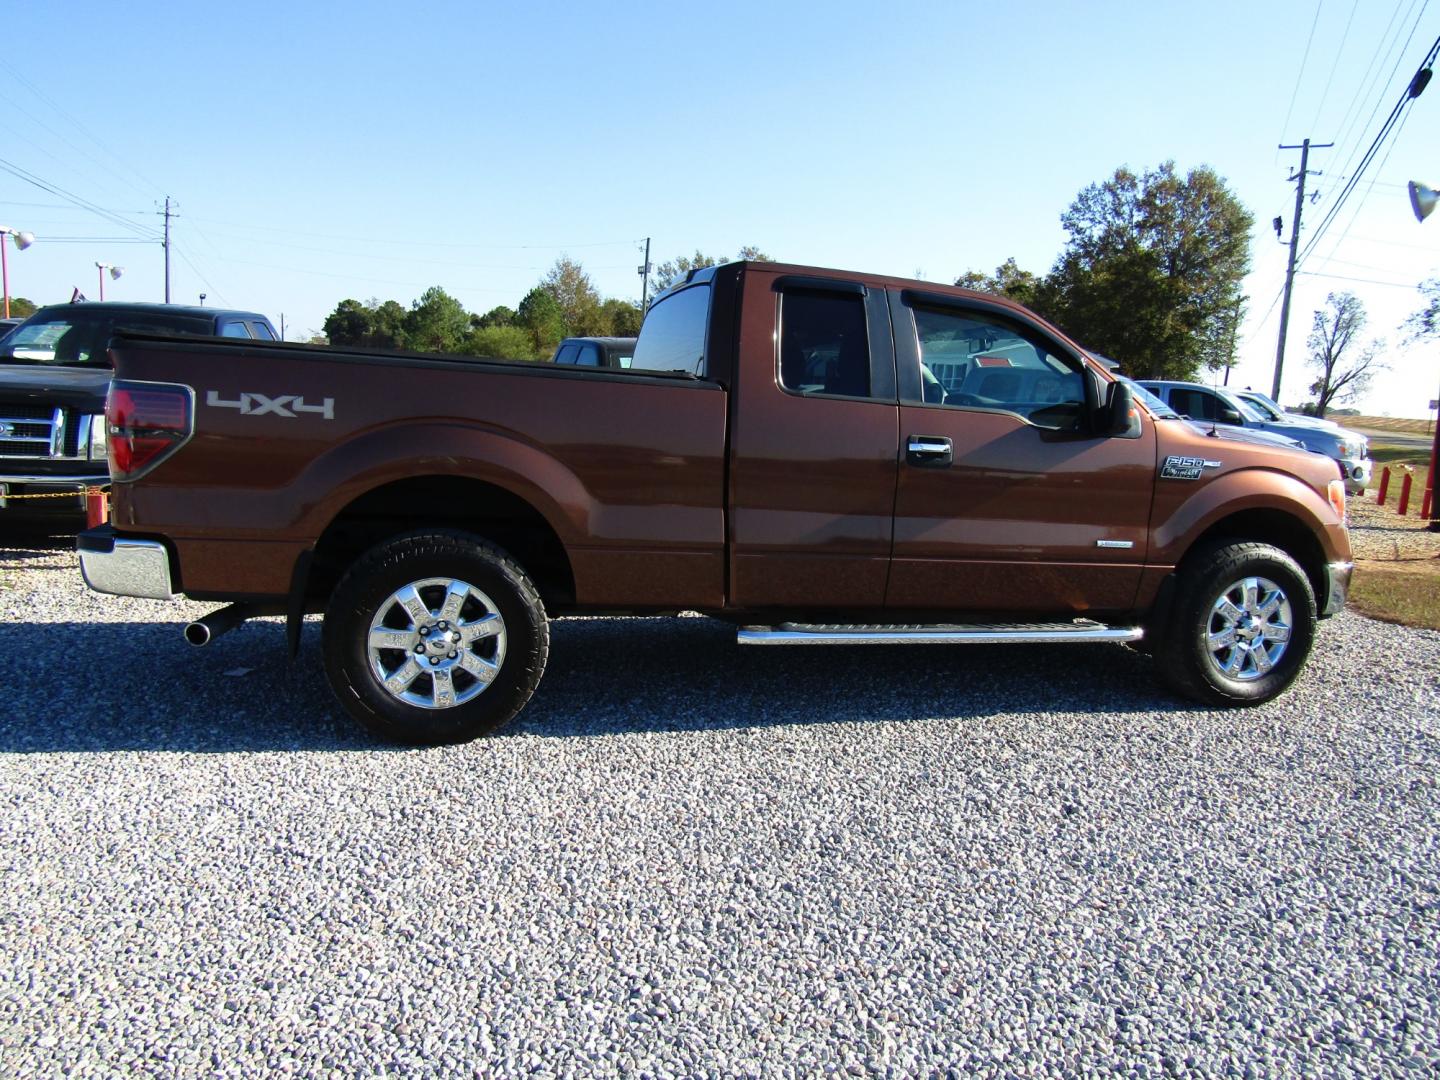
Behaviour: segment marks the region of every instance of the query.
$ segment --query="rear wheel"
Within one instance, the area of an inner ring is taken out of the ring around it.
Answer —
[[[537,591],[521,567],[495,546],[467,533],[438,531],[401,536],[381,544],[357,560],[337,584],[326,611],[323,635],[325,665],[331,685],[346,710],[374,733],[388,740],[412,744],[460,743],[496,731],[518,713],[538,685],[548,654],[548,622]]]
[[[1181,694],[1214,705],[1259,705],[1282,693],[1296,679],[1313,645],[1317,620],[1315,595],[1307,575],[1289,555],[1269,544],[1249,542],[1224,544],[1199,551],[1181,567],[1171,619],[1159,629],[1154,652],[1160,677]]]

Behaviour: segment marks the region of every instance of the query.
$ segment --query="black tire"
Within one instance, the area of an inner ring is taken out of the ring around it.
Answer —
[[[358,559],[341,577],[328,603],[323,624],[323,657],[330,684],[345,709],[375,735],[400,744],[429,745],[464,742],[498,731],[522,709],[538,685],[548,657],[548,621],[538,591],[520,566],[500,549],[474,535],[447,529],[405,534],[382,543]],[[415,597],[435,617],[415,616],[398,597],[416,585]],[[443,601],[453,591],[456,614],[444,620],[435,600]],[[390,671],[396,689],[387,689],[380,675]],[[378,640],[393,641],[396,647],[378,644],[372,652],[372,630]]]
[[[1212,706],[1254,706],[1269,701],[1287,689],[1301,671],[1313,645],[1317,622],[1316,599],[1310,580],[1292,557],[1274,546],[1256,542],[1230,542],[1204,548],[1188,558],[1179,570],[1174,601],[1164,626],[1152,626],[1156,667],[1161,680],[1182,695]],[[1260,584],[1251,601],[1244,584],[1250,580]],[[1277,640],[1283,626],[1289,639]],[[1266,615],[1278,595],[1280,602]]]

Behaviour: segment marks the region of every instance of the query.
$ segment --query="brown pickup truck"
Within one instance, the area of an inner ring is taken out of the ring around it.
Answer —
[[[650,614],[693,610],[735,623],[742,644],[1129,642],[1155,654],[1157,674],[1179,692],[1212,704],[1259,704],[1287,688],[1310,653],[1318,619],[1342,608],[1351,568],[1343,485],[1334,460],[1299,450],[1228,439],[1150,406],[1068,338],[1017,305],[957,288],[871,275],[766,263],[739,263],[698,271],[653,304],[628,370],[355,352],[292,345],[131,337],[116,339],[108,413],[113,522],[78,538],[84,577],[101,592],[230,603],[185,631],[195,645],[256,614],[286,614],[292,650],[305,613],[322,610],[325,669],[342,704],[383,737],[421,743],[465,740],[497,729],[520,710],[538,685],[549,650],[548,618],[569,613]]]

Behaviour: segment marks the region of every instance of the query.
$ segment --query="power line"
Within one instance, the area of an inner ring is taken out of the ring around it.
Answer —
[[[1377,88],[1383,69],[1383,57],[1389,54],[1399,43],[1399,33],[1403,28],[1403,21],[1398,22],[1405,0],[1398,0],[1369,64],[1358,82],[1356,92],[1338,127],[1341,133],[1336,141],[1342,147],[1341,156],[1352,154],[1350,138],[1355,125],[1359,121],[1363,103]],[[1383,85],[1369,119],[1373,119],[1383,97]],[[1387,45],[1393,27],[1397,29],[1394,43]],[[1411,10],[1418,1],[1411,0]],[[1348,165],[1349,158],[1345,157]]]
[[[465,248],[501,250],[576,250],[603,247],[632,246],[640,242],[635,239],[595,242],[538,244],[487,244],[458,241],[425,241],[406,238],[406,246],[419,247]],[[374,245],[374,235],[362,236],[297,230],[282,226],[266,226],[243,222],[234,222],[189,215],[187,220],[204,222],[214,226],[249,231],[270,232],[350,242],[360,245]]]
[[[1306,43],[1302,61],[1290,102],[1282,127],[1280,138],[1284,138],[1288,130],[1294,107],[1303,79],[1307,65],[1311,47],[1322,9],[1324,0],[1317,0],[1316,8],[1309,34]],[[1275,159],[1278,161],[1278,151]]]
[[[151,240],[160,239],[151,230],[126,220],[122,216],[57,186],[7,160],[0,159],[0,169],[48,193],[67,200],[72,204],[97,215],[117,226],[142,236],[148,236]]]
[[[1375,182],[1371,181],[1367,186],[1365,192],[1361,197],[1342,232],[1330,249],[1330,254],[1323,259],[1321,265],[1328,265],[1333,259],[1334,254],[1344,242],[1375,186]],[[1406,111],[1402,115],[1399,123],[1395,130],[1395,138],[1391,140],[1379,165],[1379,171],[1383,172],[1390,156],[1409,117],[1411,111]]]
[[[1318,228],[1312,236],[1297,261],[1301,264],[1311,254],[1354,190],[1384,141],[1396,124],[1406,105],[1418,97],[1429,80],[1431,67],[1440,53],[1440,37],[1437,38],[1426,57],[1405,89],[1356,169],[1351,170],[1351,177],[1329,209]]]
[[[144,184],[148,190],[137,187],[121,177],[121,182],[143,195],[152,196],[160,187],[131,167],[127,162],[112,151],[71,114],[61,107],[0,55],[0,68],[9,72],[12,77],[42,102],[47,105],[123,169]],[[95,160],[52,130],[55,135],[91,161]],[[97,161],[95,163],[107,171],[114,171]],[[44,128],[43,122],[36,120]]]
[[[1343,54],[1360,0],[1353,0],[1351,11],[1346,23],[1329,75],[1326,80],[1325,84],[1310,130],[1315,130],[1318,124],[1326,102]]]
[[[1405,283],[1324,273],[1308,271],[1297,271],[1297,276],[1306,276],[1372,284],[1413,290],[1417,287],[1413,282]]]

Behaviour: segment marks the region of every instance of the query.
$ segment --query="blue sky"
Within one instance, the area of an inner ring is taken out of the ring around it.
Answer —
[[[1440,6],[1421,0],[1275,0],[1259,3],[643,4],[275,4],[11,5],[0,62],[0,160],[119,216],[119,225],[0,170],[0,224],[36,232],[35,246],[9,255],[12,294],[47,302],[98,291],[96,261],[127,268],[105,291],[109,299],[161,299],[164,267],[159,245],[102,240],[160,226],[156,209],[167,193],[178,203],[171,298],[261,310],[303,338],[345,297],[410,300],[439,284],[474,311],[517,302],[561,253],[582,261],[603,293],[638,299],[639,241],[653,237],[653,262],[697,249],[724,254],[751,243],[786,261],[949,279],[968,269],[990,270],[1010,255],[1037,273],[1049,268],[1066,239],[1058,218],[1079,191],[1122,165],[1212,165],[1256,216],[1249,311],[1235,383],[1270,387],[1285,253],[1268,223],[1293,211],[1295,153],[1275,149],[1306,137],[1340,145],[1314,154],[1308,224],[1317,226],[1440,30]],[[1296,279],[1284,399],[1304,397],[1304,337],[1328,290],[1351,289],[1364,299],[1391,366],[1364,403],[1376,411],[1418,415],[1440,388],[1440,347],[1402,349],[1396,325],[1420,303],[1413,285],[1440,272],[1440,215],[1417,224],[1403,187],[1412,178],[1440,187],[1440,86],[1418,99]]]

